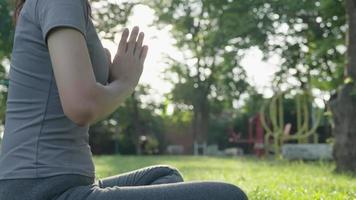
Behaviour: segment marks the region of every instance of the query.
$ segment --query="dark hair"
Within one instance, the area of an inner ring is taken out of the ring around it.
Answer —
[[[14,25],[15,24],[16,24],[18,17],[23,6],[26,0],[16,0],[15,9],[13,16]],[[87,10],[88,16],[85,16],[87,17],[89,16],[92,17],[91,12],[91,6],[88,0],[86,2],[87,6]]]

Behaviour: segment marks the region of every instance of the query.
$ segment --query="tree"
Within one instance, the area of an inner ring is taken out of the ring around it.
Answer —
[[[6,81],[7,74],[3,62],[10,59],[13,37],[14,30],[13,29],[13,23],[11,13],[10,11],[12,10],[13,6],[10,1],[6,0],[2,0],[4,1],[0,1],[0,37],[0,125],[4,124],[5,112],[6,107],[5,107],[7,96],[7,79]]]
[[[334,92],[342,82],[343,67],[345,63],[344,54],[345,45],[344,45],[346,29],[345,22],[345,13],[342,0],[313,0],[293,1],[289,0],[285,1],[279,0],[270,4],[270,11],[269,15],[275,16],[273,25],[274,30],[270,35],[269,43],[264,48],[271,52],[280,54],[283,61],[280,69],[275,76],[276,86],[286,83],[289,77],[294,77],[300,87],[304,89],[311,88],[316,88],[328,92]]]
[[[90,0],[92,8],[92,13],[94,20],[94,24],[101,39],[107,39],[114,40],[115,36],[121,28],[125,26],[131,13],[134,6],[138,4],[136,1],[123,1],[119,3],[116,3],[112,1]]]
[[[148,95],[150,88],[147,86],[139,85],[133,94],[125,100],[125,102],[115,111],[105,119],[93,125],[90,130],[90,142],[94,153],[98,154],[119,152],[123,154],[138,154],[149,153],[143,147],[141,137],[144,136],[147,140],[146,142],[150,143],[154,141],[156,143],[156,148],[162,153],[164,145],[163,140],[163,119],[154,111],[159,108],[157,105],[147,102],[143,103],[141,99]]]
[[[211,101],[210,95],[216,90],[226,92],[219,85],[215,75],[224,74],[221,66],[209,73],[209,76],[214,77],[212,84],[205,88],[207,77],[199,78],[204,71],[204,58],[211,60],[222,51],[230,50],[235,48],[245,49],[255,45],[264,51],[266,59],[270,54],[278,54],[282,59],[280,69],[275,76],[275,85],[277,89],[289,83],[290,77],[294,78],[302,89],[312,89],[316,88],[332,95],[337,91],[338,87],[342,85],[344,80],[345,52],[345,37],[347,30],[344,0],[303,0],[299,1],[289,0],[261,1],[257,0],[253,1],[188,1],[161,1],[157,0],[152,3],[159,16],[158,21],[173,24],[173,34],[177,40],[177,47],[182,51],[189,51],[189,56],[186,61],[191,58],[195,59],[194,65],[189,65],[185,62],[173,62],[172,69],[178,76],[178,80],[173,91],[173,97],[180,102],[193,106],[194,118],[196,122],[199,117],[208,113],[202,108],[210,108],[210,103],[205,104],[202,98]],[[350,128],[346,129],[353,118],[351,114],[340,115],[340,108],[335,110],[334,106],[335,120],[336,125],[342,119],[345,133],[350,133]],[[352,74],[354,67],[352,67],[353,60],[349,56],[348,79],[348,86],[354,79]],[[352,141],[345,137],[340,144],[335,146],[335,150],[342,146],[353,149],[347,145],[341,145],[348,141]],[[349,152],[348,160],[355,160],[350,151],[343,151],[345,157]],[[335,127],[335,131],[343,131],[340,124]],[[220,36],[221,39],[212,43],[214,36]],[[351,93],[351,89],[347,93],[345,88],[351,88],[345,85],[343,94]],[[349,10],[352,0],[348,0],[347,7]],[[232,69],[225,66],[225,74]],[[228,81],[221,85],[227,86],[232,82]],[[208,44],[214,44],[214,48],[210,49]],[[353,52],[349,46],[349,55]],[[228,88],[231,90],[236,92],[236,88]],[[233,52],[242,55],[238,50]],[[352,112],[350,106],[347,112]],[[345,102],[342,106],[350,105]],[[213,66],[208,61],[209,67]],[[350,35],[354,35],[351,29]],[[195,123],[198,128],[199,123]],[[350,36],[350,45],[352,44]]]
[[[330,104],[333,112],[335,127],[334,125],[333,131],[335,136],[334,155],[338,171],[349,171],[356,172],[356,150],[355,146],[356,142],[356,125],[355,121],[356,117],[356,68],[356,1],[352,0],[346,0],[346,10],[349,28],[347,40],[348,49],[347,56],[347,66],[345,69],[345,83],[338,93],[336,97],[334,97]]]
[[[280,32],[285,41],[281,44],[268,45],[266,49],[277,50],[280,54],[284,61],[276,77],[277,82],[284,83],[290,73],[299,81],[302,88],[316,88],[328,92],[332,97],[329,102],[333,115],[334,126],[333,133],[335,137],[334,152],[334,156],[337,167],[337,171],[356,171],[356,150],[353,145],[356,141],[355,124],[354,126],[356,100],[353,95],[355,90],[354,83],[356,76],[355,56],[356,50],[356,35],[355,1],[347,0],[285,1],[275,1],[269,6],[271,10],[270,12],[278,15],[276,21],[278,26],[287,25],[287,31]],[[348,30],[348,55],[345,60],[345,39]],[[278,32],[272,32],[272,36],[278,36]],[[338,90],[341,86],[342,90]]]
[[[199,143],[205,143],[208,130],[212,103],[218,103],[223,107],[232,109],[234,103],[247,88],[246,76],[245,72],[239,63],[241,57],[239,49],[250,45],[254,40],[250,40],[249,33],[261,34],[253,24],[257,19],[248,12],[250,8],[250,3],[243,1],[234,1],[192,0],[176,1],[178,0],[167,1],[155,0],[157,1],[146,1],[156,12],[158,17],[157,24],[168,24],[172,25],[172,33],[177,42],[176,43],[177,48],[183,53],[184,60],[170,59],[171,69],[170,67],[169,72],[179,79],[174,82],[174,88],[171,94],[172,100],[177,104],[184,104],[193,111],[193,132],[195,140]],[[239,29],[236,29],[236,22],[240,23]],[[266,38],[262,34],[261,38]]]

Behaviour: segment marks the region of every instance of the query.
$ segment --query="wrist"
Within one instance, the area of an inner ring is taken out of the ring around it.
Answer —
[[[132,85],[125,82],[123,82],[119,80],[113,80],[110,84],[114,89],[116,94],[120,94],[121,97],[122,95],[126,97],[127,96],[131,95],[131,94],[134,90],[135,86],[134,88]]]

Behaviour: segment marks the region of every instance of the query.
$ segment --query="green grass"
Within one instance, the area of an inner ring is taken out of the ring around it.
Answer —
[[[253,158],[228,158],[206,157],[182,156],[143,156],[139,157],[133,156],[95,156],[94,160],[96,167],[97,176],[101,178],[151,165],[160,164],[167,164],[178,168],[183,175],[186,181],[203,180],[211,180],[224,181],[235,184],[242,188],[252,200],[257,199],[295,200],[299,199],[346,200],[356,200],[356,178],[345,174],[343,175],[333,173],[334,164],[325,162],[304,162],[300,161],[290,162],[282,160],[260,160]]]

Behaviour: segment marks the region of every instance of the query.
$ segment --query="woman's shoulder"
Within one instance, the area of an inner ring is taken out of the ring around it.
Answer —
[[[76,9],[83,10],[83,12],[86,8],[87,0],[29,0],[32,1],[35,5],[36,9],[55,9],[60,8],[63,6],[71,7],[75,7]]]
[[[40,26],[43,33],[43,38],[46,38],[50,30],[57,27],[68,27],[76,29],[82,33],[86,37],[87,30],[89,17],[86,2],[86,0],[33,0],[36,1],[35,10],[35,14],[36,20]]]

